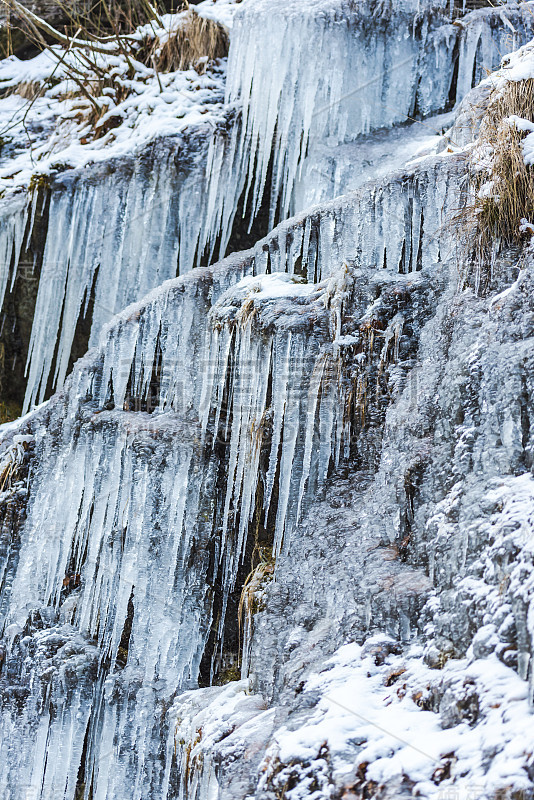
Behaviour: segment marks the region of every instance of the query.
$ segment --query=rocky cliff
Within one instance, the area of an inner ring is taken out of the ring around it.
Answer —
[[[133,51],[113,51],[107,40],[91,70],[116,70],[106,84],[83,83],[113,125],[96,135],[79,109],[80,95],[48,79],[46,50],[34,60],[0,62],[5,108],[16,120],[1,157],[2,206],[3,388],[28,414],[0,426],[0,790],[8,800],[310,800],[418,797],[493,800],[534,798],[533,558],[534,278],[530,136],[534,136],[532,4],[469,8],[439,3],[364,4],[339,0],[292,0],[281,9],[270,0],[219,1],[198,5],[198,15],[229,29],[230,56],[159,74],[155,60],[141,62],[147,37],[161,47],[191,21],[191,10],[152,19],[150,32],[131,34]],[[21,88],[22,65],[40,87],[28,110]],[[68,52],[64,57],[62,82],[73,81]],[[24,145],[25,126],[33,137],[30,158]],[[496,72],[504,50],[517,51]]]

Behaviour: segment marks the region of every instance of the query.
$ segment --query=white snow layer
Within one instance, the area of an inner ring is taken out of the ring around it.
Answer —
[[[189,127],[209,121],[213,123],[221,118],[225,72],[222,64],[201,75],[193,69],[160,74],[136,61],[134,77],[130,77],[131,67],[126,58],[119,54],[93,54],[97,68],[110,77],[112,88],[104,90],[94,101],[100,108],[100,119],[93,125],[89,120],[93,108],[69,75],[69,69],[79,69],[81,62],[76,50],[67,53],[58,45],[28,61],[22,61],[13,56],[0,61],[0,86],[5,92],[32,83],[42,87],[42,95],[30,101],[14,93],[0,100],[0,113],[4,121],[0,133],[12,147],[7,148],[0,164],[0,188],[4,190],[28,184],[32,175],[47,175],[134,153],[157,137],[172,136]],[[85,65],[88,82],[91,78],[90,69]]]
[[[389,656],[383,665],[377,666],[372,655],[373,638],[369,638],[363,648],[354,643],[343,646],[325,665],[324,672],[310,676],[303,691],[319,693],[319,700],[309,720],[295,730],[280,729],[274,733],[260,786],[274,770],[279,771],[280,786],[289,773],[298,776],[300,763],[302,777],[290,794],[291,800],[307,797],[305,766],[328,758],[333,776],[351,778],[360,763],[365,765],[365,779],[382,786],[403,777],[412,782],[411,790],[414,796],[431,798],[448,797],[447,791],[487,800],[510,785],[516,790],[526,789],[530,784],[525,770],[533,740],[526,733],[531,728],[526,685],[513,670],[503,665],[496,657],[450,661],[437,673],[425,666],[416,648],[405,656]],[[432,686],[448,686],[450,694],[465,694],[465,686],[479,697],[479,718],[474,725],[465,720],[448,728],[436,712],[424,710],[424,698],[431,696]],[[331,796],[318,791],[317,800]]]

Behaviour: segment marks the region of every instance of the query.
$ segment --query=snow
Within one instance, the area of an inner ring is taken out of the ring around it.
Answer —
[[[204,689],[183,693],[177,697],[169,713],[171,721],[168,750],[176,752],[180,771],[179,800],[196,800],[200,798],[216,798],[218,793],[216,750],[219,744],[223,743],[224,751],[240,758],[252,744],[263,739],[273,724],[274,710],[264,710],[264,703],[261,697],[253,695],[250,690],[250,680],[229,682],[225,687]],[[168,786],[167,782],[162,796],[167,797]]]
[[[525,768],[534,741],[528,732],[531,728],[526,685],[515,673],[495,658],[450,661],[439,671],[429,669],[424,663],[417,646],[403,656],[389,656],[380,667],[368,653],[374,641],[371,636],[363,648],[355,643],[344,645],[325,664],[323,671],[312,675],[306,682],[302,692],[319,698],[308,720],[291,731],[283,727],[274,733],[268,758],[280,760],[281,765],[300,762],[303,766],[318,757],[322,747],[327,747],[335,778],[353,774],[358,764],[367,764],[365,778],[381,785],[402,775],[414,782],[413,795],[430,798],[447,797],[449,791],[467,797],[476,785],[478,798],[489,800],[499,790],[511,785],[518,790],[529,786]],[[480,718],[470,725],[462,721],[450,728],[444,728],[439,713],[422,710],[419,698],[431,694],[432,687],[452,687],[455,691],[471,682],[479,696]],[[440,782],[435,779],[436,772],[447,760],[451,760],[451,776]],[[305,796],[298,784],[291,794],[292,800]],[[318,799],[329,795],[317,794]]]
[[[516,115],[513,115],[503,120],[513,126],[518,130],[524,132],[530,132],[534,131],[534,123],[528,120],[521,118]]]
[[[13,95],[0,100],[0,117],[7,119],[2,134],[19,152],[0,168],[0,190],[28,184],[33,174],[48,175],[58,170],[78,168],[139,150],[158,137],[175,135],[189,127],[221,119],[225,73],[222,65],[201,75],[193,69],[157,75],[155,71],[136,62],[136,75],[131,79],[127,60],[121,55],[94,55],[98,67],[113,76],[114,91],[95,97],[103,112],[94,130],[88,120],[92,110],[88,100],[77,91],[77,86],[68,76],[68,67],[79,66],[79,56],[72,51],[58,68],[58,62],[65,54],[61,46],[53,46],[56,59],[46,52],[29,61],[20,61],[14,56],[0,62],[0,89],[13,88],[23,82],[35,81],[47,86],[43,95],[33,103]],[[95,139],[95,132],[104,131],[109,120],[113,123],[110,130]],[[128,95],[121,100],[119,90]]]
[[[189,127],[208,122],[212,124],[221,119],[225,79],[225,63],[211,65],[203,75],[193,69],[164,74],[116,51],[113,44],[103,45],[110,53],[92,53],[87,62],[83,48],[72,48],[69,52],[57,44],[28,61],[12,56],[0,61],[0,91],[15,90],[21,85],[34,84],[41,86],[42,96],[30,101],[13,94],[0,99],[0,118],[5,119],[0,134],[8,146],[8,162],[0,170],[0,192],[15,186],[27,185],[33,174],[47,175],[62,169],[77,168],[138,151],[157,137],[174,135]],[[129,37],[131,41],[157,38],[162,45],[188,17],[189,11],[175,14],[166,14],[138,29]],[[102,113],[94,129],[88,121],[92,108],[68,73],[73,69],[82,69],[93,92],[99,81],[97,70],[111,78],[112,87],[95,92],[95,101]],[[230,27],[235,13],[240,6],[235,0],[206,0],[193,8],[195,13]],[[96,138],[95,132],[106,131],[106,125],[111,119],[113,128]],[[136,74],[130,75],[132,63]],[[19,152],[14,158],[12,148]]]
[[[531,41],[504,57],[502,67],[490,76],[488,77],[487,82],[499,88],[506,82],[511,81],[515,82],[528,80],[534,78],[534,42]]]
[[[473,568],[473,574],[458,582],[457,591],[464,591],[486,609],[484,624],[493,623],[498,612],[503,611],[504,603],[500,589],[500,581],[505,577],[498,558],[504,554],[516,553],[513,565],[506,572],[506,579],[509,583],[507,595],[512,602],[521,602],[525,604],[525,618],[519,616],[516,622],[518,633],[519,651],[517,655],[518,670],[521,677],[526,678],[529,660],[524,636],[531,636],[534,581],[534,553],[531,538],[531,532],[534,519],[534,480],[530,472],[518,476],[494,480],[494,486],[485,498],[488,506],[496,509],[489,519],[474,523],[474,530],[478,528],[488,543]]]
[[[529,133],[522,143],[522,147],[525,164],[528,166],[534,166],[534,133]]]
[[[242,302],[249,297],[259,301],[269,299],[304,297],[317,291],[317,287],[313,284],[309,284],[297,281],[294,277],[286,273],[274,273],[269,275],[251,276],[246,276],[227,292],[228,298]],[[226,296],[223,296],[219,302],[224,305]]]
[[[250,0],[202,0],[204,1],[195,6],[195,11],[201,16],[207,19],[211,19],[220,23],[231,31],[235,15],[244,2],[250,2]]]
[[[516,115],[512,115],[505,120],[507,122],[519,131],[528,133],[521,143],[525,164],[528,166],[534,166],[534,123],[527,119],[521,118]]]
[[[15,55],[0,61],[0,90],[16,92],[0,99],[0,117],[4,122],[0,130],[3,140],[3,158],[0,162],[0,192],[27,185],[33,175],[49,175],[61,170],[79,168],[139,151],[157,137],[171,136],[198,124],[214,124],[222,119],[225,77],[225,62],[210,66],[203,75],[193,69],[161,74],[131,57],[127,59],[110,44],[102,46],[110,53],[92,53],[87,62],[84,48],[73,48],[68,52],[58,44],[28,60],[19,60]],[[189,12],[165,15],[142,27],[129,37],[132,42],[158,38],[161,45],[188,17]],[[206,0],[194,8],[196,13],[230,27],[235,13],[240,6],[235,0]],[[90,103],[69,75],[71,69],[81,69],[86,76],[96,104],[102,111],[95,127],[88,120],[93,110]],[[16,94],[17,87],[30,85],[40,86],[42,95],[29,101]],[[99,92],[98,86],[101,72],[108,76],[113,86]],[[131,64],[135,66],[135,75],[131,75]]]

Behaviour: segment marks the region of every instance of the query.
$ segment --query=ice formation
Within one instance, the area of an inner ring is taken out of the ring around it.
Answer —
[[[157,143],[140,157],[123,161],[110,170],[108,165],[66,175],[54,182],[51,193],[46,240],[28,359],[28,378],[25,409],[43,400],[50,376],[54,386],[63,384],[67,372],[75,330],[80,314],[85,315],[91,302],[92,336],[89,345],[94,344],[104,323],[120,310],[164,281],[190,270],[206,251],[213,253],[220,235],[219,250],[225,251],[237,200],[233,192],[234,186],[224,166],[228,141],[224,134],[212,134],[210,129],[196,128],[177,140],[169,139]]]
[[[93,70],[108,70],[111,84],[98,99],[103,109],[95,132],[87,122],[92,110],[86,98],[77,96],[69,68],[80,69],[76,54],[56,47],[27,62],[11,56],[0,64],[0,84],[8,96],[0,99],[0,108],[7,118],[0,176],[1,189],[18,194],[6,206],[16,209],[21,188],[28,188],[27,225],[33,224],[32,202],[48,203],[42,234],[46,239],[28,358],[25,409],[42,400],[48,388],[62,385],[68,368],[78,318],[88,313],[92,324],[91,347],[106,320],[165,280],[188,271],[202,261],[225,253],[241,189],[240,178],[232,173],[234,140],[228,133],[236,123],[235,112],[222,106],[226,61],[218,62],[202,75],[193,69],[160,75],[138,62],[132,77],[130,61],[121,54],[101,54]],[[1,234],[7,239],[2,254],[0,289],[16,279],[18,260],[10,257],[19,247],[17,231],[22,223],[18,211],[10,222],[7,211]],[[40,86],[41,94],[30,103],[15,93],[30,85]],[[36,253],[29,256],[36,262],[41,260]]]
[[[109,96],[107,117],[123,121],[104,136],[83,144],[87,126],[76,122],[80,110],[57,100],[65,80],[37,100],[28,122],[35,142],[29,155],[20,118],[26,111],[22,100],[13,112],[20,142],[11,144],[2,176],[8,187],[68,166],[76,168],[73,174],[63,173],[51,183],[46,244],[28,358],[25,409],[42,400],[50,387],[61,387],[69,368],[73,339],[80,316],[88,313],[93,324],[90,345],[94,344],[105,320],[164,280],[226,251],[240,196],[247,182],[253,189],[250,214],[258,212],[272,161],[271,222],[361,186],[365,177],[386,173],[384,154],[391,150],[389,169],[402,165],[412,148],[400,148],[397,134],[369,151],[357,136],[447,108],[476,82],[483,67],[494,65],[497,54],[526,40],[532,17],[530,4],[473,12],[453,26],[441,5],[422,12],[408,4],[380,17],[379,33],[367,36],[377,24],[372,12],[361,8],[349,10],[341,3],[289,4],[281,15],[271,15],[269,3],[249,0],[237,15],[233,30],[226,95],[231,108],[221,109],[224,70],[202,77],[191,71],[158,77],[147,67],[132,79],[121,60],[109,55],[131,95],[118,105]],[[27,73],[11,58],[0,69],[0,81],[9,90]],[[44,54],[31,62],[31,79],[43,83],[56,63]],[[235,3],[219,10],[228,25],[235,13]],[[358,74],[363,89],[354,89],[352,75]],[[2,283],[13,279],[6,262]],[[300,63],[308,64],[304,79],[298,72]],[[11,108],[15,94],[1,101]],[[203,5],[200,13],[216,13]],[[106,183],[105,193],[94,188]],[[267,102],[262,88],[269,85]],[[272,73],[273,57],[278,66]]]
[[[34,255],[41,274],[29,355],[26,407],[42,400],[51,381],[63,387],[47,402],[0,429],[0,795],[7,800],[275,800],[419,796],[433,800],[477,786],[482,799],[534,797],[530,713],[532,704],[533,512],[532,451],[532,299],[534,285],[531,248],[492,263],[492,297],[458,289],[458,265],[467,266],[455,229],[467,189],[465,153],[448,136],[428,155],[448,117],[433,117],[432,137],[388,129],[410,116],[440,113],[469,88],[503,41],[521,42],[530,24],[530,5],[474,11],[451,23],[449,4],[363,7],[337,0],[292,1],[277,15],[268,0],[248,0],[240,11],[220,3],[233,28],[227,99],[241,108],[225,109],[213,132],[207,123],[152,142],[142,151],[53,177],[44,252]],[[245,181],[256,212],[268,181],[269,162],[273,171],[271,220],[285,218],[249,250],[192,270],[203,252],[224,254]],[[22,193],[7,207],[0,232],[4,293],[27,249],[40,192],[30,205]],[[77,322],[92,308],[91,348],[67,376]],[[394,141],[402,151],[379,167]],[[335,172],[316,180],[324,164]]]
[[[163,780],[161,773],[146,774],[146,762],[163,733],[152,721],[177,688],[195,685],[212,620],[214,578],[221,563],[223,595],[222,626],[227,595],[234,583],[257,485],[257,463],[247,459],[261,447],[261,433],[250,429],[250,396],[260,378],[267,385],[270,357],[282,367],[276,379],[286,380],[288,395],[296,405],[293,413],[282,414],[286,455],[281,457],[281,483],[287,471],[295,473],[294,441],[308,417],[298,403],[318,402],[302,381],[303,373],[318,356],[316,338],[306,341],[302,331],[295,333],[293,350],[284,341],[268,343],[263,357],[240,366],[239,358],[251,336],[245,325],[235,357],[237,374],[241,368],[249,390],[235,378],[229,451],[228,484],[225,496],[216,491],[220,460],[211,448],[202,446],[206,428],[195,423],[196,415],[175,391],[172,399],[181,412],[167,410],[165,414],[122,411],[134,401],[125,395],[129,364],[124,359],[135,354],[132,333],[138,327],[132,319],[121,334],[123,385],[114,371],[112,378],[114,410],[107,411],[88,397],[99,380],[99,362],[73,374],[65,425],[62,401],[33,428],[41,478],[33,483],[27,527],[14,575],[7,575],[4,590],[10,597],[5,631],[9,648],[5,667],[18,658],[26,659],[24,712],[21,718],[16,698],[5,706],[1,745],[10,751],[9,769],[3,772],[3,796],[15,798],[21,785],[48,797],[73,797],[82,744],[87,733],[85,761],[95,797],[113,796],[126,784],[132,785],[132,797],[149,798]],[[168,373],[183,373],[178,354],[192,352],[186,321],[188,316],[195,336],[192,300],[197,300],[196,285],[190,296],[177,286],[168,328],[178,327],[185,340],[177,350],[167,338],[159,305],[162,390]],[[138,387],[143,353],[140,347],[130,373],[131,388]],[[238,532],[231,524],[231,505],[241,520]],[[50,434],[55,425],[62,429],[61,447]],[[41,632],[38,618],[47,608],[46,631]],[[59,758],[48,762],[45,753],[52,746]],[[33,755],[30,759],[25,742],[34,741]],[[258,415],[266,398],[258,393]],[[105,356],[100,362],[106,386]],[[155,331],[147,327],[147,345]],[[222,397],[212,410],[219,415]],[[288,431],[293,431],[293,446],[287,441]],[[244,437],[252,437],[249,451]],[[74,682],[66,694],[62,688]]]
[[[24,705],[24,724],[15,725],[16,705],[6,712],[3,734],[15,754],[4,777],[6,797],[12,797],[15,785],[43,786],[41,797],[72,796],[72,764],[81,758],[78,745],[88,731],[84,762],[93,782],[93,797],[112,797],[134,775],[135,797],[151,797],[164,773],[147,774],[142,752],[151,753],[161,734],[144,723],[179,688],[195,684],[214,612],[213,584],[217,576],[222,588],[218,618],[219,637],[223,635],[226,602],[235,582],[257,505],[260,474],[264,520],[274,513],[272,548],[287,551],[295,525],[325,482],[330,469],[350,450],[350,429],[345,418],[350,384],[336,376],[339,351],[356,341],[342,326],[348,302],[361,316],[374,298],[373,289],[355,293],[354,277],[363,269],[383,280],[407,281],[423,265],[410,256],[412,242],[422,243],[421,207],[414,208],[415,185],[427,187],[418,194],[429,226],[439,224],[445,201],[444,164],[451,160],[450,179],[454,183],[454,155],[400,176],[386,187],[410,213],[400,219],[389,213],[380,184],[371,194],[378,231],[360,229],[362,192],[281,226],[254,250],[165,285],[141,305],[128,307],[103,333],[97,353],[81,361],[68,381],[66,391],[29,420],[38,463],[20,553],[5,583],[6,632],[11,643],[8,660],[20,658],[27,630],[39,665],[54,663],[54,646],[62,653],[77,653],[84,678],[68,696],[69,719],[56,715],[43,722],[40,684],[32,666],[27,665],[30,694]],[[46,765],[43,749],[55,740],[71,742],[62,760]],[[44,735],[36,737],[33,769],[22,744],[40,724]],[[399,334],[395,322],[382,334],[385,359]],[[301,263],[320,283],[302,283],[294,268]],[[51,704],[65,679],[60,668],[46,703]],[[385,231],[394,258],[389,261],[377,247]],[[46,608],[49,636],[31,621]],[[90,691],[96,648],[100,678]],[[427,258],[439,259],[439,236]],[[113,756],[104,752],[114,740]]]
[[[489,8],[473,12],[455,25],[449,23],[446,4],[406,2],[384,12],[381,6],[328,1],[291,0],[280,13],[273,14],[270,0],[256,0],[248,3],[235,18],[228,67],[227,98],[243,106],[242,144],[237,156],[241,156],[256,210],[261,202],[271,165],[272,171],[271,218],[299,210],[292,196],[294,186],[309,158],[313,164],[317,157],[313,149],[327,146],[336,160],[336,170],[344,169],[343,149],[336,159],[335,148],[364,134],[444,110],[462,97],[481,79],[485,70],[497,66],[503,53],[529,40],[532,26],[532,9],[529,3],[503,8],[498,13]],[[331,188],[341,193],[347,189],[334,180]]]
[[[25,195],[16,196],[9,204],[4,204],[1,210],[0,243],[0,308],[3,303],[4,297],[10,281],[14,279],[24,243],[24,238],[26,233],[28,208]]]

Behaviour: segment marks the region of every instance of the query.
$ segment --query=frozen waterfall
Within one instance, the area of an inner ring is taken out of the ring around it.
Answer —
[[[452,25],[448,17],[448,3],[404,2],[383,12],[381,4],[350,4],[342,0],[290,0],[279,13],[273,14],[271,0],[261,0],[244,6],[234,22],[228,69],[227,98],[243,106],[243,122],[239,155],[248,174],[248,188],[252,193],[254,210],[258,209],[272,167],[271,220],[301,209],[293,197],[294,186],[308,159],[315,160],[314,149],[325,146],[342,169],[343,151],[337,156],[336,147],[373,131],[446,110],[465,95],[487,72],[498,65],[503,54],[529,40],[533,26],[532,7],[527,3],[473,12]],[[341,194],[352,187],[333,182],[332,188]],[[356,147],[350,158],[359,159]],[[335,195],[322,196],[323,201]]]
[[[192,127],[175,139],[157,140],[137,156],[61,174],[51,183],[45,247],[26,368],[27,383],[24,410],[42,401],[48,390],[62,385],[69,368],[78,320],[90,315],[91,332],[89,347],[95,344],[102,326],[111,316],[164,281],[226,252],[238,204],[248,181],[249,199],[243,211],[256,215],[269,178],[271,182],[271,223],[359,187],[366,169],[370,176],[380,171],[381,153],[376,150],[367,168],[365,143],[359,146],[360,135],[451,107],[505,51],[526,41],[534,18],[529,4],[476,11],[451,24],[447,8],[429,6],[426,10],[407,4],[379,19],[367,8],[349,9],[343,2],[289,3],[281,14],[272,15],[268,0],[255,0],[237,14],[233,31],[228,72],[227,99],[230,104],[213,132],[210,125]],[[18,253],[21,221],[18,211],[11,222],[6,215],[2,229],[4,256],[0,292],[13,278],[11,253]],[[400,140],[394,138],[384,146],[396,151]],[[299,74],[301,63],[308,64],[305,73]],[[402,147],[397,162],[402,164]]]
[[[297,522],[325,483],[329,470],[350,452],[349,398],[353,385],[338,372],[358,338],[347,334],[343,320],[364,316],[375,295],[372,280],[368,290],[357,289],[356,275],[376,275],[377,280],[405,281],[436,264],[446,249],[445,230],[429,245],[449,204],[459,201],[454,177],[460,161],[447,157],[284,223],[253,251],[228,258],[214,269],[201,268],[156,290],[141,304],[130,306],[102,333],[99,347],[78,363],[63,391],[25,424],[35,466],[20,546],[9,562],[2,588],[5,619],[5,670],[19,673],[20,691],[5,706],[1,737],[12,756],[2,775],[4,797],[15,800],[20,784],[47,800],[61,796],[72,800],[82,755],[86,789],[98,800],[118,796],[126,784],[135,800],[170,797],[178,774],[173,754],[160,749],[173,732],[165,712],[176,692],[195,685],[213,624],[217,633],[211,658],[216,658],[224,636],[225,612],[256,514],[272,527],[271,547],[287,550]],[[393,357],[400,330],[396,316],[378,349],[381,361]],[[363,225],[372,207],[376,230]],[[391,204],[405,206],[405,215],[391,214]],[[50,762],[44,756],[51,745],[59,755]],[[302,283],[303,270],[320,282]],[[417,258],[422,241],[428,254]],[[215,605],[215,584],[222,588]]]
[[[443,798],[456,764],[476,757],[488,773],[495,741],[476,721],[486,713],[501,739],[525,711],[532,638],[530,525],[532,448],[532,326],[527,257],[512,256],[495,266],[495,279],[511,285],[492,300],[458,288],[458,269],[467,265],[455,229],[469,192],[469,149],[442,135],[459,101],[504,52],[526,41],[534,29],[534,1],[466,12],[447,0],[357,3],[350,0],[236,0],[225,100],[220,115],[124,156],[62,172],[4,200],[0,209],[0,307],[25,267],[40,273],[28,351],[25,417],[0,427],[0,795],[3,800],[328,800],[347,752],[355,765],[343,796]],[[249,250],[227,253],[257,216],[264,231]],[[493,685],[476,703],[471,694],[486,680],[505,683],[514,672],[506,703]],[[82,318],[90,330],[87,353],[71,367]],[[430,741],[403,751],[417,724]],[[505,768],[524,770],[522,756],[506,751]],[[489,653],[495,670],[490,677],[474,668]],[[32,233],[41,224],[43,237],[33,253]]]
[[[28,359],[28,379],[25,408],[42,401],[51,376],[53,386],[62,386],[66,375],[79,313],[85,315],[92,299],[92,332],[89,346],[95,343],[102,327],[114,314],[164,281],[193,268],[207,251],[212,255],[217,244],[221,253],[225,251],[239,194],[239,181],[227,172],[232,139],[224,132],[194,129],[180,139],[157,142],[149,151],[124,163],[107,164],[58,178],[52,185],[46,242]]]

